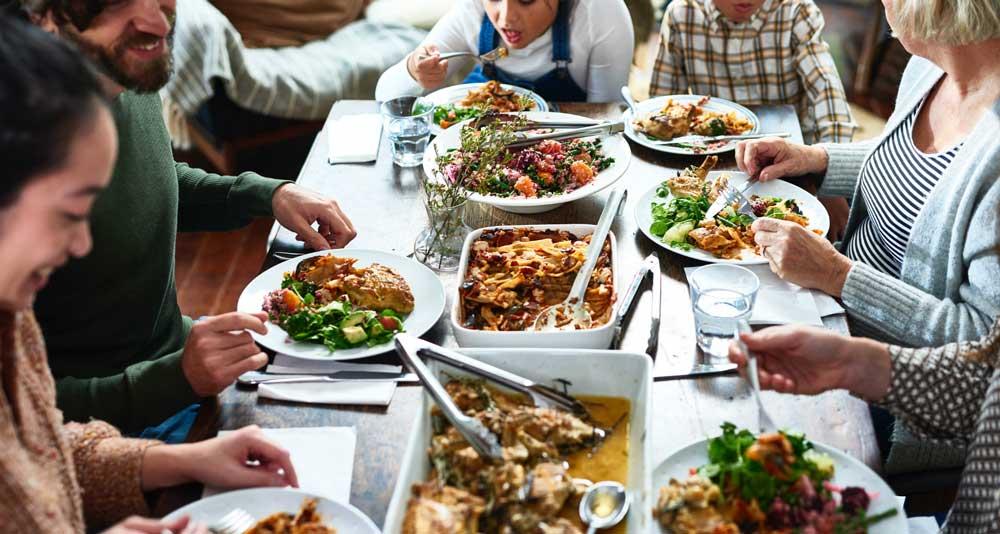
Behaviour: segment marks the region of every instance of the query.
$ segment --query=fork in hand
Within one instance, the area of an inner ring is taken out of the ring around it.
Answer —
[[[749,324],[745,319],[741,319],[738,323],[735,333],[735,340],[740,349],[747,357],[747,375],[752,387],[752,393],[755,399],[758,409],[758,423],[757,427],[760,433],[773,432],[778,430],[776,426],[764,407],[761,398],[760,388],[756,355],[750,351],[740,337],[740,333],[751,333],[752,330]]]
[[[256,520],[246,511],[237,507],[208,527],[210,533],[215,534],[243,534],[256,524]]]

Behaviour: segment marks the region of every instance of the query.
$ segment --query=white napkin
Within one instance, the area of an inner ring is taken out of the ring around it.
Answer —
[[[259,397],[283,401],[323,404],[362,405],[387,406],[390,402],[396,389],[396,383],[392,381],[343,381],[341,382],[321,382],[299,383],[263,384],[259,385],[257,391]]]
[[[318,427],[306,428],[262,429],[267,438],[289,451],[292,464],[295,469],[301,489],[320,496],[343,503],[349,503],[353,468],[353,461],[357,438],[354,427]],[[216,488],[205,487],[202,498],[224,492]],[[220,437],[232,431],[219,431]]]
[[[382,117],[376,113],[345,115],[338,119],[329,119],[325,125],[328,141],[328,160],[329,164],[344,163],[355,163],[375,161],[379,150],[382,128]]]
[[[287,374],[328,374],[339,371],[364,371],[394,373],[402,373],[402,367],[384,364],[361,364],[332,360],[326,361],[306,360],[281,353],[277,353],[272,364],[267,368],[267,372]]]
[[[767,264],[744,266],[756,274],[760,282],[760,286],[749,322],[756,325],[775,324],[801,324],[817,326],[823,326],[822,317],[843,313],[844,309],[832,298],[820,292],[802,287],[782,280],[770,270]],[[689,276],[697,267],[685,268],[685,273]]]

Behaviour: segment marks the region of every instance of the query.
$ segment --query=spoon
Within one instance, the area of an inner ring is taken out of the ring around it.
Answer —
[[[563,302],[545,309],[536,317],[532,329],[536,331],[545,331],[587,329],[591,327],[592,319],[589,312],[584,309],[584,299],[591,277],[612,224],[626,195],[626,191],[624,187],[613,190],[606,203],[587,249],[585,260],[577,274],[567,297]],[[570,321],[560,324],[559,317],[569,317]]]
[[[628,107],[631,112],[633,120],[638,118],[636,107],[636,103],[631,93],[630,89],[627,85],[621,87],[621,95],[625,101]]]
[[[579,511],[580,517],[588,526],[587,534],[593,534],[599,529],[605,529],[615,526],[625,517],[630,505],[630,497],[624,486],[618,482],[607,481],[597,483],[589,487],[581,500]]]

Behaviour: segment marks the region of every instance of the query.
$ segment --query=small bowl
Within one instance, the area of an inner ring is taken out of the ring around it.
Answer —
[[[611,317],[608,322],[596,328],[584,330],[540,332],[536,331],[489,331],[470,329],[461,325],[462,305],[459,290],[455,290],[450,320],[457,343],[462,347],[507,348],[562,348],[605,349],[610,346],[614,335],[614,318],[619,305],[620,279],[615,235],[609,231],[614,302],[612,306]],[[592,235],[597,225],[583,224],[557,224],[555,225],[530,225],[512,226],[508,225],[483,228],[470,232],[465,241],[458,271],[458,285],[463,284],[467,272],[472,243],[487,231],[501,229],[516,229],[523,228],[537,231],[552,230],[567,231],[579,237]]]

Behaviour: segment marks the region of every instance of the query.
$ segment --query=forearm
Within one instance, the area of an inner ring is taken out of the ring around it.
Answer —
[[[375,92],[375,99],[380,102],[384,102],[398,97],[407,96],[417,96],[424,93],[424,89],[420,85],[410,74],[407,68],[407,64],[409,56],[386,70],[380,77],[377,84]]]
[[[179,192],[178,230],[183,231],[199,231],[228,230],[245,226],[255,217],[272,216],[271,199],[278,188],[290,182],[262,177],[254,173],[248,172],[235,176],[226,176],[206,172],[178,162],[176,166]]]
[[[58,404],[67,420],[85,422],[94,418],[106,421],[128,432],[137,432],[146,427],[158,424],[183,408],[200,400],[191,387],[183,373],[180,362],[182,353],[178,351],[154,360],[139,362],[128,367],[121,373],[105,377],[87,378],[63,377],[56,382]]]
[[[854,363],[842,387],[857,396],[873,402],[885,397],[889,390],[892,376],[890,349],[888,345],[870,339],[853,337],[847,339],[843,349],[842,361],[850,361]]]
[[[141,483],[143,491],[149,491],[183,484],[194,481],[191,468],[191,462],[196,452],[190,444],[176,444],[147,448],[142,461]]]
[[[864,163],[868,155],[878,143],[877,138],[865,141],[848,143],[837,143],[816,145],[815,147],[822,150],[825,155],[826,164],[822,171],[824,177],[818,194],[822,196],[841,196],[852,199]]]

